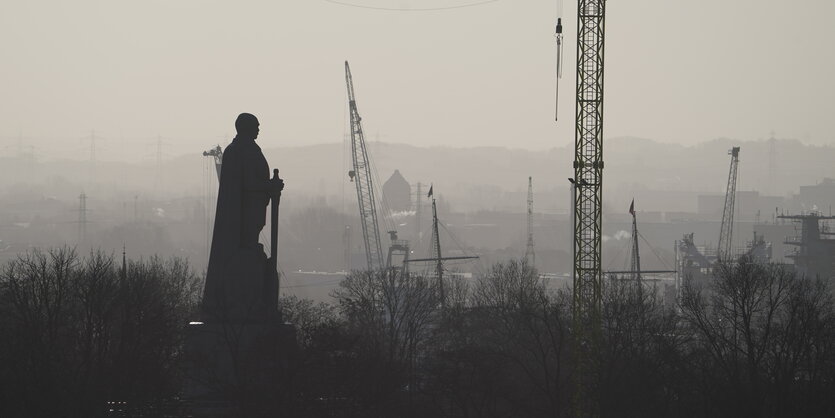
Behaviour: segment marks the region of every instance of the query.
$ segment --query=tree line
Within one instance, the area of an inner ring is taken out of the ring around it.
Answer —
[[[285,321],[295,324],[298,354],[279,386],[281,405],[247,416],[360,417],[555,417],[572,415],[575,373],[570,289],[553,289],[524,259],[501,262],[471,282],[446,277],[441,284],[436,278],[390,270],[350,272],[333,294],[333,303],[319,303],[291,296],[281,297],[280,305]],[[732,417],[835,416],[835,304],[830,282],[797,276],[785,266],[755,263],[744,258],[716,267],[713,280],[702,284],[686,280],[676,304],[665,304],[654,287],[617,277],[604,279],[601,348],[593,359],[601,417]],[[183,381],[183,346],[186,324],[197,317],[202,279],[180,258],[123,261],[101,251],[82,256],[71,248],[33,250],[0,267],[0,417],[178,416],[184,412],[178,400]]]
[[[135,412],[156,414],[179,389],[181,374],[179,366],[184,326],[195,312],[199,293],[199,280],[183,259],[173,258],[165,260],[157,257],[120,263],[112,254],[94,252],[82,257],[73,248],[63,247],[46,251],[32,250],[0,267],[0,417],[95,417],[123,411],[125,405],[135,405]]]
[[[287,314],[299,326],[302,357],[293,385],[307,396],[294,405],[295,416],[516,417],[573,416],[575,374],[570,289],[552,289],[524,259],[498,263],[471,284],[446,278],[441,293],[433,278],[400,274],[397,270],[351,273],[334,294],[336,305],[317,304],[291,297],[282,299]],[[623,417],[835,417],[835,310],[829,282],[795,275],[787,266],[755,263],[746,257],[736,262],[718,265],[710,282],[700,284],[686,279],[678,302],[665,305],[655,287],[612,276],[604,279],[601,348],[594,359],[600,416]]]

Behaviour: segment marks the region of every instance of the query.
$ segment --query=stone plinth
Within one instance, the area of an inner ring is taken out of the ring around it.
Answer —
[[[225,408],[236,408],[246,404],[259,404],[270,401],[269,397],[275,397],[276,393],[286,387],[290,369],[295,363],[297,348],[294,326],[276,321],[257,321],[195,322],[188,325],[184,352],[186,381],[183,398],[188,403],[216,411]]]

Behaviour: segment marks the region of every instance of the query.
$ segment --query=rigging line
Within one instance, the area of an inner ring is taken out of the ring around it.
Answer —
[[[383,190],[383,185],[381,181],[373,158],[372,153],[368,153],[369,164],[374,182],[372,186],[375,190],[376,198],[375,200],[380,203],[380,209],[382,209],[382,215],[385,231],[381,231],[385,234],[389,231],[396,230],[394,221],[391,216],[391,212],[390,207],[382,192]],[[379,146],[380,142],[378,140],[378,147],[377,151],[379,152]],[[370,144],[366,143],[366,147]]]
[[[671,270],[677,270],[675,269],[670,267],[660,256],[656,251],[650,244],[643,235],[639,232],[638,231],[638,236],[643,240],[661,263],[667,268]]]
[[[438,222],[438,223],[447,233],[451,238],[460,251],[465,254],[469,255],[464,246],[452,233],[444,224],[439,221]]]
[[[372,187],[371,193],[374,195],[375,207],[379,202],[379,207],[382,211],[382,221],[384,230],[381,235],[384,235],[391,230],[396,230],[394,227],[394,221],[391,219],[389,207],[386,201],[383,197],[382,190],[382,184],[380,180],[374,160],[373,153],[370,151],[371,145],[365,138],[365,131],[363,128],[362,133],[362,142],[365,147],[367,162],[371,177]],[[380,211],[376,211],[378,218],[378,231],[380,226]],[[383,236],[377,238],[383,243]]]
[[[615,261],[619,260],[621,253],[623,253],[624,249],[630,246],[630,243],[627,242],[623,244],[625,245],[620,246],[617,253],[612,258],[603,270],[611,270],[612,265]],[[624,261],[624,266],[626,263],[626,261]]]
[[[424,237],[428,236],[429,238],[430,236],[429,241],[432,241],[431,237],[432,231],[431,221],[430,225],[424,229],[421,233]],[[421,258],[427,258],[431,257],[432,249],[432,245],[430,242],[428,251],[426,252],[426,256]],[[416,247],[416,249],[422,249],[417,247]],[[415,258],[417,257],[413,257],[411,258]]]
[[[343,6],[350,7],[367,9],[389,11],[410,12],[438,11],[473,7],[494,3],[501,0],[486,0],[458,5],[441,7],[427,8],[419,8],[415,9],[411,8],[396,8],[361,5],[343,1],[331,0],[323,0],[326,2]]]
[[[276,265],[277,267],[279,280],[280,280],[287,277],[284,271],[279,262],[277,262]],[[280,294],[281,287],[279,287],[279,292]]]
[[[364,148],[364,153],[367,160],[368,170],[371,177],[371,190],[368,191],[373,197],[372,205],[376,207],[379,202],[379,207],[382,211],[382,221],[384,230],[381,235],[385,235],[390,230],[396,230],[393,227],[394,222],[390,218],[388,207],[382,195],[382,184],[379,177],[371,148],[371,144],[366,139],[365,135],[366,129],[361,129],[359,134]],[[380,224],[380,211],[375,210],[377,217],[377,225],[375,225],[379,234]],[[382,245],[384,237],[379,235],[377,238]],[[353,125],[352,128],[352,144],[353,147]]]
[[[342,139],[342,171],[341,175],[343,176],[347,175],[348,170],[345,170],[347,161],[348,137],[347,125],[349,124],[347,117],[348,107],[343,106],[343,121],[342,128],[343,126]],[[341,192],[342,194],[342,214],[346,214],[345,194],[346,184],[343,177]],[[343,89],[344,96],[344,103],[349,103],[347,89]]]

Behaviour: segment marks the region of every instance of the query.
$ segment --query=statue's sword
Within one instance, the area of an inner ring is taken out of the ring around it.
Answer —
[[[278,210],[280,198],[280,194],[272,194],[271,197],[271,245],[270,243],[271,256],[270,260],[272,271],[276,273],[276,276],[280,282],[280,277],[278,277],[277,262],[278,232]],[[278,169],[273,169],[273,179],[278,179],[279,171]],[[277,290],[280,290],[280,283],[276,283]]]

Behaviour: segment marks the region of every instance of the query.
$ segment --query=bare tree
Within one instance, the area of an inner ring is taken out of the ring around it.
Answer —
[[[684,375],[684,348],[689,340],[686,334],[679,333],[677,327],[678,320],[676,312],[663,304],[657,288],[638,281],[611,276],[603,284],[603,343],[599,355],[601,394],[601,413],[605,416],[634,417],[665,416],[675,415],[677,410],[673,405],[683,402],[681,380]]]
[[[282,296],[279,304],[282,314],[284,320],[296,326],[297,340],[302,349],[308,348],[313,344],[316,337],[316,333],[321,329],[340,325],[336,310],[332,305],[322,302],[316,303],[308,299],[302,299],[294,295]]]
[[[18,386],[11,388],[16,395],[10,410],[28,411],[37,416],[61,413],[61,408],[76,409],[74,391],[78,388],[64,386],[75,367],[70,367],[67,347],[73,347],[75,343],[69,326],[74,316],[72,294],[72,275],[79,263],[75,250],[65,247],[44,252],[36,249],[6,264],[2,271],[2,280],[5,297],[4,316],[9,314],[10,322],[7,336],[3,339],[10,347],[11,358],[3,362],[10,366],[10,375],[3,377],[14,380]],[[51,398],[51,403],[42,401]]]
[[[355,271],[349,274],[334,293],[351,334],[358,336],[356,348],[358,357],[367,363],[366,369],[377,376],[368,375],[369,392],[365,395],[365,399],[378,401],[396,396],[395,392],[414,391],[416,384],[416,363],[421,357],[421,352],[432,331],[434,320],[440,306],[439,293],[428,279],[422,276],[405,274],[399,269],[385,269],[373,271]]]
[[[435,383],[440,386],[435,395],[450,398],[455,412],[464,416],[502,416],[506,414],[516,414],[526,416],[558,416],[565,411],[568,373],[568,310],[566,294],[548,292],[547,284],[525,260],[512,260],[495,264],[486,275],[479,277],[472,290],[469,307],[457,313],[459,317],[445,317],[442,333],[436,338]]]
[[[413,354],[409,351],[415,349],[426,338],[432,318],[439,305],[438,293],[429,280],[423,276],[403,274],[400,269],[385,269],[376,271],[364,271],[352,272],[334,293],[344,316],[369,333],[372,341],[380,347],[384,347],[385,359],[398,364]]]
[[[717,407],[741,416],[779,416],[806,411],[800,415],[811,416],[820,413],[820,407],[832,411],[832,402],[813,401],[825,387],[832,388],[832,324],[835,320],[832,295],[822,282],[797,276],[783,266],[772,264],[758,264],[744,256],[738,262],[719,265],[714,281],[705,290],[685,282],[681,306],[683,318],[696,335],[705,373],[703,391]]]
[[[125,273],[115,264],[113,256],[95,251],[85,258],[80,258],[73,249],[65,247],[46,251],[33,250],[4,265],[0,271],[0,330],[0,355],[7,356],[1,363],[10,367],[0,369],[0,381],[9,397],[0,407],[5,416],[96,416],[104,414],[107,400],[129,400],[134,407],[149,405],[178,391],[178,361],[183,327],[196,304],[196,278],[184,261],[176,259],[165,261],[155,258],[146,262],[132,262]]]

